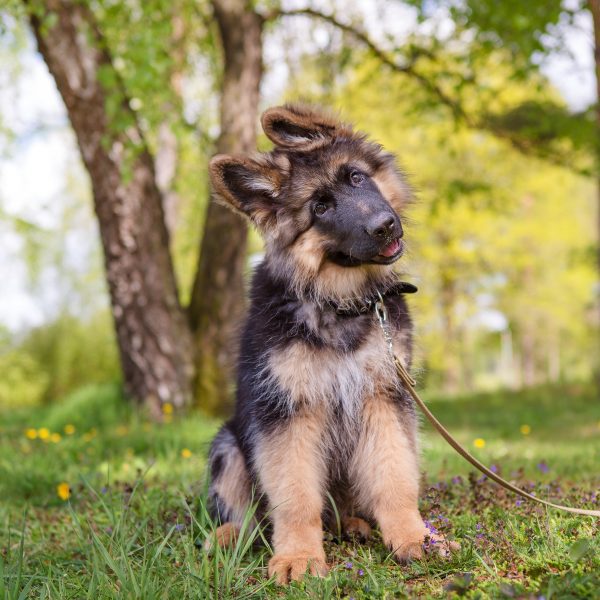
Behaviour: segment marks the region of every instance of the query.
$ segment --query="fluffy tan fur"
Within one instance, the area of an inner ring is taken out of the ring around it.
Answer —
[[[262,487],[269,498],[273,533],[274,556],[269,563],[269,576],[275,575],[278,581],[284,583],[290,579],[297,579],[306,571],[317,574],[325,574],[327,569],[322,541],[323,531],[321,516],[323,508],[323,495],[325,466],[320,449],[320,441],[323,435],[323,420],[318,411],[311,411],[295,418],[289,424],[260,441],[255,459]]]
[[[264,385],[268,387],[276,382],[279,387],[289,395],[289,409],[291,415],[301,406],[314,409],[324,405],[331,405],[330,400],[340,398],[344,405],[345,413],[358,419],[360,415],[359,410],[365,398],[383,386],[389,391],[398,385],[395,367],[387,351],[384,339],[379,330],[374,330],[356,352],[341,354],[330,348],[317,349],[300,342],[291,343],[287,348],[271,353],[268,358],[268,370],[273,374],[274,382],[265,378]],[[394,346],[398,356],[404,358],[406,350],[401,340],[395,340]],[[321,327],[320,323],[315,320],[313,327]]]
[[[230,547],[236,544],[240,534],[240,527],[235,523],[228,522],[218,527],[213,534],[204,541],[203,548],[205,552],[213,552],[216,546],[222,548]]]
[[[365,400],[361,421],[362,423],[356,450],[350,466],[351,479],[354,483],[357,500],[360,508],[368,513],[379,523],[385,543],[391,547],[399,558],[407,558],[414,545],[420,547],[425,535],[425,529],[418,511],[418,491],[419,471],[414,442],[408,436],[398,417],[398,413],[387,393],[377,392]]]
[[[363,540],[367,540],[371,537],[372,531],[371,526],[364,520],[360,518],[352,516],[347,516],[342,518],[341,523],[344,533],[351,537],[357,537]]]
[[[239,450],[235,448],[228,456],[220,477],[214,483],[214,487],[219,496],[225,500],[227,504],[232,510],[234,514],[234,524],[241,525],[252,501],[252,487],[249,475],[243,458]]]
[[[405,210],[407,205],[411,200],[411,192],[409,188],[393,166],[387,165],[373,174],[372,178],[382,194],[396,212],[400,213]]]

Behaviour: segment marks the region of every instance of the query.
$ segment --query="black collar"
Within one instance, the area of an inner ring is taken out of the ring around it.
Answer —
[[[343,302],[328,301],[329,306],[333,308],[338,315],[346,317],[360,316],[372,310],[375,304],[379,300],[379,296],[376,291],[373,295],[358,299],[354,299]],[[405,294],[410,294],[418,292],[418,288],[411,283],[399,281],[385,290],[379,291],[383,298]]]

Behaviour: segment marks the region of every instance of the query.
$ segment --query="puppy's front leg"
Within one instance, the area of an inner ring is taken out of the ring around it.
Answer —
[[[415,438],[416,428],[414,417],[409,411],[404,415],[385,392],[374,395],[367,400],[363,410],[363,424],[351,467],[351,477],[357,493],[357,499],[362,509],[370,512],[378,523],[385,543],[391,549],[398,560],[404,561],[422,556],[424,539],[429,536],[437,549],[445,555],[450,547],[443,538],[428,531],[418,511],[419,473]]]
[[[322,434],[322,420],[315,414],[304,414],[292,417],[288,422],[278,425],[276,429],[262,436],[256,451],[256,464],[262,488],[267,495],[273,528],[274,555],[268,565],[269,576],[275,575],[278,583],[286,583],[290,580],[299,580],[307,571],[314,575],[324,576],[328,573],[323,546],[323,531],[321,517],[323,506],[323,481],[325,469],[320,449]]]

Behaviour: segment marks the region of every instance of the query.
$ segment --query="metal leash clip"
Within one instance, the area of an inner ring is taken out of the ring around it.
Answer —
[[[381,293],[378,290],[377,294],[379,299],[374,303],[374,309],[386,343],[390,356],[394,362],[399,376],[407,385],[414,387],[417,383],[410,375],[400,360],[394,352],[392,336],[390,330],[390,325],[388,317],[388,312],[385,306]]]

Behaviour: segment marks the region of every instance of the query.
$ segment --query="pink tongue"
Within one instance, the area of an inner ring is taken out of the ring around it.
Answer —
[[[385,257],[390,257],[392,256],[398,251],[400,242],[398,241],[400,240],[395,240],[386,247],[380,252],[381,255]]]

